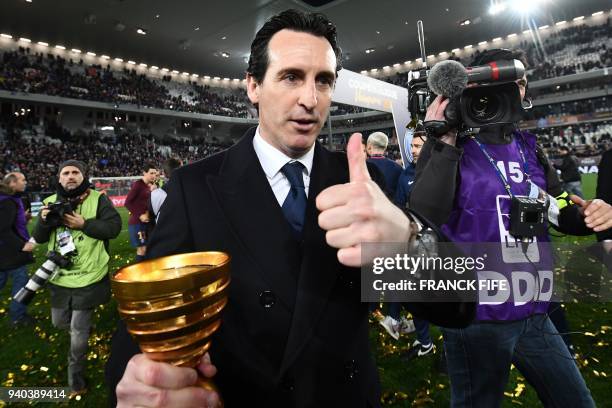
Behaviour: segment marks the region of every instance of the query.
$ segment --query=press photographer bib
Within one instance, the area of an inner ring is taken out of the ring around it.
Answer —
[[[61,269],[50,282],[56,285],[71,288],[83,287],[100,281],[108,272],[108,264],[109,256],[104,246],[104,242],[90,237],[79,230],[73,230],[63,227],[58,227],[55,232],[51,234],[48,246],[49,251],[53,250],[58,251],[65,245],[74,245],[77,254],[72,257],[73,264],[69,270]],[[85,201],[78,206],[77,210],[85,220],[95,218],[97,213],[98,204],[101,193],[91,190]],[[56,201],[58,196],[54,194],[43,201],[45,205]]]
[[[504,297],[489,298],[483,295],[477,309],[477,321],[495,321],[518,320],[535,313],[544,313],[548,306],[539,292],[541,288],[541,280],[532,263],[537,263],[537,271],[549,271],[552,267],[551,254],[547,247],[549,240],[547,232],[533,237],[533,243],[524,250],[510,233],[511,198],[490,160],[473,140],[466,138],[461,140],[464,151],[460,163],[459,180],[455,206],[447,222],[442,228],[451,241],[471,243],[499,243],[498,253],[488,255],[485,270],[504,276],[511,285],[514,281],[523,285],[525,280],[534,293],[529,298],[538,301],[526,301],[517,287]],[[544,172],[535,154],[535,139],[533,135],[514,132],[512,143],[495,145],[487,144],[485,149],[497,168],[505,178],[514,196],[529,197],[535,185],[545,191],[547,186]],[[480,249],[477,244],[471,256],[477,256]],[[524,280],[526,272],[532,279]],[[529,178],[525,173],[525,168],[529,168]]]

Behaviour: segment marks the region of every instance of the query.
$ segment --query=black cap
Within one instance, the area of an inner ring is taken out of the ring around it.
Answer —
[[[71,159],[65,161],[60,164],[58,171],[58,177],[62,170],[62,169],[68,166],[73,166],[78,168],[82,174],[84,178],[87,178],[87,166],[84,162],[77,160]]]

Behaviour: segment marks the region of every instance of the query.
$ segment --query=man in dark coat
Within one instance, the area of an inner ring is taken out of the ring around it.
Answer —
[[[334,27],[324,16],[289,10],[271,18],[258,33],[253,43],[247,77],[248,98],[259,108],[259,127],[248,131],[235,146],[216,155],[176,170],[169,184],[168,195],[150,245],[149,257],[215,249],[230,254],[232,282],[220,329],[213,337],[211,350],[198,367],[201,373],[214,379],[227,407],[265,406],[274,407],[332,406],[337,407],[379,407],[380,391],[377,370],[369,349],[367,303],[360,303],[360,289],[361,241],[408,242],[415,232],[405,214],[387,199],[381,189],[370,179],[359,133],[352,136],[345,154],[326,151],[316,140],[328,115],[334,83],[341,59]],[[195,387],[196,370],[151,361],[140,352],[121,326],[114,337],[106,375],[112,393],[116,390],[117,406],[218,406],[218,395]],[[471,318],[470,309],[443,305],[432,309],[431,320],[446,325],[466,325]]]
[[[10,276],[12,280],[12,286],[11,295],[13,296],[28,282],[27,265],[33,262],[32,252],[35,244],[31,242],[27,227],[27,219],[21,195],[24,191],[27,183],[24,174],[17,172],[7,174],[0,183],[0,288],[4,287]],[[34,319],[26,313],[26,306],[12,299],[9,309],[9,317],[13,325],[34,323]]]

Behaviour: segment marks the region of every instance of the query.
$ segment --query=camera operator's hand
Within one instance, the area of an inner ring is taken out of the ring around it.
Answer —
[[[362,252],[361,243],[366,242],[408,242],[411,236],[410,222],[406,215],[388,199],[375,182],[371,180],[366,164],[366,156],[361,143],[361,134],[355,133],[351,137],[347,146],[347,155],[350,179],[348,183],[331,186],[322,191],[316,198],[316,205],[321,212],[318,218],[318,222],[321,228],[327,231],[326,240],[329,245],[339,249],[337,255],[339,262],[347,266],[357,267],[371,260],[366,259],[362,260]]]
[[[143,354],[137,354],[130,359],[123,376],[116,388],[117,402],[117,408],[132,407],[203,407],[212,408],[221,406],[219,397],[215,392],[206,390],[195,385],[199,375],[195,369],[184,367],[176,367],[166,363],[152,361]],[[208,352],[202,360],[197,368],[205,377],[210,378],[216,374],[216,367],[211,364]]]
[[[581,207],[580,211],[585,217],[584,221],[587,227],[593,229],[594,232],[600,232],[612,228],[612,206],[601,199],[588,200],[584,200],[578,196],[574,195],[570,195],[570,199],[576,204]]]
[[[44,221],[46,221],[46,218],[50,210],[49,211],[48,206],[42,206],[40,210],[40,218]]]
[[[70,214],[65,214],[63,218],[63,222],[65,226],[71,229],[75,230],[79,230],[83,229],[85,223],[85,219],[80,214],[72,212],[74,213]]]
[[[441,96],[437,96],[427,109],[426,116],[424,122],[429,122],[433,121],[438,122],[447,122],[444,112],[450,101],[449,99],[440,95]],[[439,138],[443,142],[455,146],[457,133],[455,129],[451,129],[445,134]]]
[[[28,242],[25,243],[22,249],[23,252],[31,252],[34,250],[35,246],[33,243],[28,241]]]

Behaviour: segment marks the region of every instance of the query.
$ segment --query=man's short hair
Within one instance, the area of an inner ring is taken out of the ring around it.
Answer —
[[[147,164],[146,162],[142,168],[143,173],[147,173],[150,169],[154,169],[157,170],[158,168],[159,167],[155,164],[151,162],[148,162]]]
[[[487,64],[494,61],[507,60],[511,60],[516,59],[522,62],[527,70],[528,64],[525,52],[521,49],[500,49],[494,49],[486,50],[481,53],[474,58],[470,64],[470,66],[477,66]]]
[[[422,122],[423,121],[419,121],[416,126],[415,130],[414,131],[413,138],[416,137],[420,138],[421,140],[425,141],[427,137],[427,134],[424,126]]]
[[[367,145],[370,145],[376,148],[382,149],[384,150],[387,148],[388,144],[388,139],[387,135],[382,132],[375,132],[371,134],[370,135],[367,140]]]
[[[163,167],[164,172],[166,176],[166,177],[170,178],[173,171],[178,168],[182,165],[181,161],[175,158],[169,158],[164,162]]]
[[[9,185],[12,183],[17,182],[18,177],[16,176],[19,174],[24,174],[20,172],[8,172],[0,181],[0,193],[11,195],[14,194],[14,189]]]
[[[247,73],[254,78],[257,83],[262,83],[269,65],[268,44],[273,35],[284,29],[312,34],[312,35],[326,38],[329,42],[336,56],[336,74],[341,68],[341,50],[337,42],[337,34],[335,25],[324,15],[320,13],[308,13],[293,9],[289,9],[278,14],[270,18],[257,33],[251,45],[251,51],[248,64]]]
[[[7,173],[3,178],[1,182],[7,186],[14,182],[16,182],[18,178],[17,175],[23,173],[17,172],[9,172],[11,173]]]

